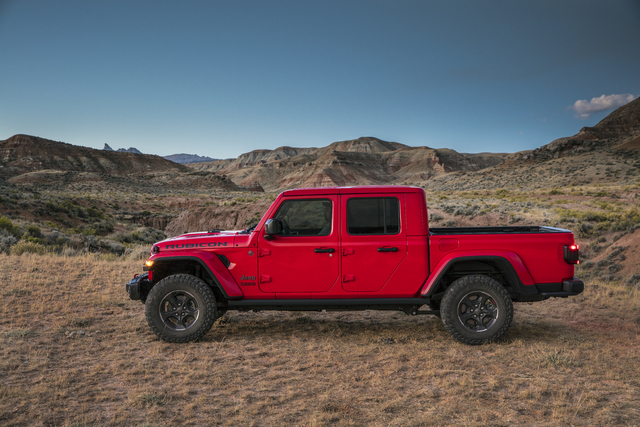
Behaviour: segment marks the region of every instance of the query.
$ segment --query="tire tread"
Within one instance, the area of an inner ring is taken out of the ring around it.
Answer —
[[[441,307],[441,317],[445,328],[454,339],[461,343],[469,345],[478,345],[495,342],[505,335],[510,327],[513,317],[513,306],[510,295],[502,285],[490,277],[479,275],[469,275],[461,278],[452,283],[447,290],[442,300]],[[461,333],[457,326],[458,319],[454,313],[453,306],[457,310],[457,306],[456,295],[462,292],[466,292],[478,287],[479,285],[497,293],[503,300],[505,304],[505,321],[501,327],[490,337],[486,338],[472,338]]]
[[[216,300],[213,292],[209,286],[202,280],[194,276],[187,274],[176,274],[163,279],[150,290],[145,306],[145,317],[150,328],[162,341],[173,343],[185,343],[195,341],[201,339],[211,328],[217,317]],[[203,323],[198,327],[196,331],[184,336],[176,336],[164,333],[165,328],[160,328],[158,324],[153,317],[159,314],[155,312],[155,308],[159,303],[158,299],[162,299],[166,293],[162,291],[167,287],[171,286],[175,283],[185,283],[195,288],[200,294],[204,300],[206,305],[200,312],[204,312],[205,316]]]

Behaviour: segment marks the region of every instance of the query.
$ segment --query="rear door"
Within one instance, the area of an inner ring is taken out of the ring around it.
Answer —
[[[345,213],[342,228],[342,244],[341,251],[342,271],[341,278],[343,290],[350,292],[376,292],[383,288],[386,283],[407,253],[406,231],[400,218],[405,218],[404,211],[404,195],[374,194],[354,195],[341,195],[341,211]]]

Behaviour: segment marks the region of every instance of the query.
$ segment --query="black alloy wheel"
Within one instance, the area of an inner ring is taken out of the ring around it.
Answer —
[[[184,291],[177,290],[171,292],[164,297],[160,303],[159,312],[161,318],[165,326],[176,331],[183,331],[193,326],[198,319],[200,313],[197,301],[194,296]]]
[[[513,318],[513,305],[509,294],[501,284],[489,277],[476,275],[462,277],[452,283],[447,289],[441,303],[441,315],[445,328],[457,340],[465,344],[476,345],[493,342],[501,338],[506,333],[510,326]]]
[[[218,316],[216,301],[213,291],[203,280],[187,274],[179,274],[165,277],[150,290],[145,305],[145,315],[150,328],[160,339],[167,342],[180,343],[194,341],[201,338],[208,332]]]

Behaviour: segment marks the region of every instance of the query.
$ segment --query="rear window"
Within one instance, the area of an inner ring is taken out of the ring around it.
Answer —
[[[383,198],[352,198],[347,201],[347,223],[348,233],[352,235],[373,235],[398,234],[400,230],[399,199],[393,197],[385,197]]]

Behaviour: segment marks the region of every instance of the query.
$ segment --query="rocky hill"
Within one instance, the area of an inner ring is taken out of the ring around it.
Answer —
[[[184,164],[208,162],[218,160],[213,158],[191,154],[179,153],[181,154],[175,154],[167,156],[162,157],[175,163]]]
[[[509,155],[497,153],[463,154],[449,149],[434,149],[427,147],[411,147],[395,142],[389,142],[371,137],[362,137],[354,140],[340,141],[323,148],[304,148],[280,147],[273,150],[256,150],[242,155],[235,159],[190,165],[194,169],[222,173],[241,186],[259,185],[266,191],[278,191],[288,188],[301,187],[332,186],[411,183],[415,184],[423,182],[435,176],[454,171],[477,171],[500,163]]]
[[[152,189],[162,187],[183,189],[185,185],[199,187],[211,186],[229,190],[240,190],[235,184],[215,173],[195,172],[191,169],[158,156],[125,152],[98,150],[26,135],[16,135],[6,140],[0,141],[0,181],[4,180],[13,185],[29,185],[102,189],[108,189],[114,191],[128,187],[136,187],[140,189]]]
[[[133,147],[131,147],[127,149],[123,148],[119,148],[118,150],[113,150],[109,145],[105,143],[103,150],[108,151],[112,151],[125,152],[139,154],[143,154],[142,152],[137,149]]]
[[[576,135],[557,139],[548,144],[532,150],[511,154],[500,164],[475,172],[459,171],[432,179],[423,183],[426,188],[437,190],[468,190],[514,188],[551,188],[556,186],[596,184],[609,184],[614,181],[622,185],[634,184],[640,176],[640,97],[614,111],[593,127],[584,127]]]

